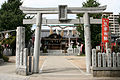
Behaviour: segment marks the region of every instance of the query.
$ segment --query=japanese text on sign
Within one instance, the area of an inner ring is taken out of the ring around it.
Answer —
[[[109,26],[109,19],[102,18],[102,42],[109,42],[108,38]]]

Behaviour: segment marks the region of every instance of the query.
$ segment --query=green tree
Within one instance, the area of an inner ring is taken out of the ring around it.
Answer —
[[[97,24],[92,24],[90,25],[91,31],[91,38],[92,42],[90,43],[92,43],[92,47],[96,47],[95,46],[100,44],[101,40],[101,25]],[[82,7],[99,7],[100,6],[100,2],[99,4],[96,0],[87,0],[87,1],[82,3]],[[81,26],[76,29],[81,32],[80,39],[81,37],[83,41],[84,39],[84,26],[83,25],[79,25]],[[100,19],[102,15],[103,14],[98,13],[100,14],[89,14],[89,16],[95,18]],[[83,17],[83,14],[77,14],[77,18]]]
[[[0,31],[13,30],[17,29],[18,26],[22,26],[25,27],[26,33],[26,42],[25,40],[26,44],[28,44],[28,42],[31,37],[32,33],[31,29],[32,25],[25,25],[23,24],[23,20],[25,17],[26,16],[19,8],[22,4],[21,0],[9,0],[7,1],[1,5],[0,14]],[[15,52],[15,47],[16,43],[15,39],[16,41],[15,37],[16,39],[16,35],[14,32],[14,36],[12,36],[8,39],[3,39],[5,40],[1,42],[4,42],[1,44],[6,44],[6,43],[10,45],[12,47],[13,51],[14,54]]]
[[[17,28],[19,26],[23,26],[22,22],[22,18],[23,19],[25,15],[23,13],[19,8],[19,6],[23,5],[21,4],[23,3],[19,1],[21,0],[8,0],[8,2],[3,3],[0,10],[0,29],[1,27],[0,31],[7,30],[13,29],[12,30]]]

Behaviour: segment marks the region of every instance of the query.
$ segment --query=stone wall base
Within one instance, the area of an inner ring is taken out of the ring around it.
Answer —
[[[105,67],[107,68],[93,68],[93,77],[120,77],[120,68],[115,67],[117,68],[111,68]]]
[[[120,77],[120,71],[93,71],[93,76],[96,77]]]

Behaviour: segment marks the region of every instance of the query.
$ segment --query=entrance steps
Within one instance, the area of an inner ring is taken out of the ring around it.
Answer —
[[[77,54],[75,53],[67,53],[55,52],[51,53],[53,52],[49,53],[40,53],[40,55],[41,55],[45,56],[43,55],[52,56],[77,56]]]
[[[54,53],[52,54],[56,53],[54,54],[59,54],[63,52],[63,50],[48,50],[48,53]]]

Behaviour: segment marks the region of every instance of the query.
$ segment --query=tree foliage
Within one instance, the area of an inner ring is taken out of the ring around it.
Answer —
[[[0,31],[13,30],[17,29],[18,26],[22,26],[25,27],[26,33],[26,45],[28,43],[29,39],[30,39],[32,34],[31,29],[32,25],[25,25],[23,24],[23,20],[25,17],[26,16],[19,8],[22,4],[21,0],[7,0],[9,1],[5,2],[1,5],[0,14]],[[13,37],[12,35],[9,39],[5,39],[2,44],[8,44],[13,48],[11,49],[15,50],[15,46],[16,44],[15,39],[16,41],[15,37],[16,39],[15,32]]]
[[[82,3],[83,7],[97,7],[101,4],[99,3],[95,0],[87,0],[87,1]]]
[[[19,8],[19,6],[23,5],[21,4],[23,3],[19,1],[21,0],[8,0],[8,2],[3,3],[0,10],[0,31],[6,30],[10,30],[11,28],[11,30],[15,29],[19,26],[23,26],[22,21],[25,15],[23,13]]]
[[[95,46],[100,44],[101,40],[101,25],[97,24],[91,24],[90,27],[91,31],[91,35],[92,47],[96,47]],[[83,6],[81,7],[99,7],[100,6],[100,2],[99,4],[96,0],[87,0],[87,1],[82,3]],[[81,32],[80,39],[81,37],[83,41],[84,39],[84,26],[83,25],[79,25],[81,26],[76,29],[80,32]],[[98,13],[100,14],[89,14],[89,16],[95,18],[100,19],[102,15],[103,14]],[[77,14],[77,18],[83,17],[83,14]]]

